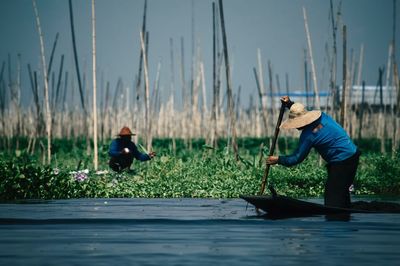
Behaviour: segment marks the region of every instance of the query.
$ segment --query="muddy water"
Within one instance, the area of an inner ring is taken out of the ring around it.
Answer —
[[[36,201],[14,204],[0,204],[0,265],[194,265],[336,265],[399,265],[400,257],[400,214],[352,214],[349,221],[333,221],[324,216],[272,220],[257,216],[253,208],[240,199],[226,200],[200,199],[80,199],[76,200]]]

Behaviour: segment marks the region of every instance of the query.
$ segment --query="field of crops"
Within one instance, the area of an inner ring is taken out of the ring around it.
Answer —
[[[136,160],[133,165],[135,172],[115,173],[108,168],[108,142],[104,142],[99,148],[99,171],[93,171],[92,157],[87,155],[85,140],[72,140],[62,139],[54,140],[54,160],[50,166],[43,164],[40,149],[28,154],[26,150],[28,139],[20,139],[2,140],[0,166],[0,200],[33,199],[55,199],[95,197],[193,197],[234,198],[242,194],[254,194],[258,193],[264,168],[263,161],[259,159],[262,153],[264,159],[268,151],[259,147],[265,139],[249,138],[238,139],[240,158],[237,162],[233,154],[224,148],[215,150],[204,144],[204,140],[192,140],[191,150],[187,148],[188,144],[181,140],[176,140],[177,149],[173,155],[170,139],[156,139],[153,146],[158,155],[152,161],[142,163]],[[400,195],[400,156],[384,155],[378,152],[380,145],[379,140],[366,140],[358,145],[363,151],[353,193],[365,195],[377,194],[382,195]],[[326,173],[324,162],[313,152],[303,163],[295,167],[273,166],[268,179],[275,187],[278,193],[298,197],[317,197],[322,195]],[[279,139],[280,154],[292,151],[296,145],[296,139]],[[219,146],[225,147],[226,140],[221,140]]]

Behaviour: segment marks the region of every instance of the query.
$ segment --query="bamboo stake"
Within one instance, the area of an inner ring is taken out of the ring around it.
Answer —
[[[171,122],[168,126],[170,136],[172,140],[172,150],[174,155],[176,155],[176,143],[175,134],[176,136],[175,127],[175,109],[174,105],[175,97],[175,78],[174,57],[174,49],[173,40],[174,39],[170,38],[170,59],[171,79],[171,83],[170,100],[171,110],[170,110],[172,113],[170,118],[169,121],[170,123],[172,120],[172,125]]]
[[[141,44],[143,55],[144,72],[145,76],[145,117],[146,137],[146,148],[149,152],[151,150],[152,142],[151,144],[150,129],[151,129],[149,123],[150,123],[149,118],[150,105],[149,84],[148,72],[147,63],[147,56],[145,44],[144,39],[142,32],[140,32]]]
[[[227,85],[228,108],[229,112],[230,120],[230,126],[232,141],[232,145],[235,155],[235,156],[238,161],[238,149],[236,141],[236,129],[234,111],[234,107],[232,91],[232,83],[230,73],[230,69],[228,53],[227,41],[226,34],[224,17],[223,8],[223,1],[219,0],[221,27],[223,40],[224,54],[225,62],[225,66]]]
[[[336,69],[337,55],[336,38],[337,26],[335,22],[334,12],[333,7],[333,2],[334,1],[330,0],[330,12],[332,29],[333,41],[333,49],[332,54],[333,52],[332,58],[330,72],[330,92],[332,99],[332,107],[331,105],[333,115],[335,114],[335,110],[334,105],[335,101],[334,101],[336,86]]]
[[[5,119],[4,115],[5,111],[5,102],[6,104],[5,95],[5,82],[3,78],[4,71],[5,69],[5,64],[7,64],[3,61],[0,73],[0,109],[1,117],[2,133],[0,136],[5,136]]]
[[[306,10],[304,6],[303,8],[303,12],[307,39],[308,46],[310,58],[312,71],[313,83],[315,98],[316,109],[320,109],[320,104],[319,93],[318,89],[316,73],[314,61],[313,57],[311,39],[310,34],[308,26]]]
[[[142,112],[141,111],[140,97],[141,93],[140,92],[142,72],[143,62],[143,51],[141,48],[140,51],[139,64],[136,86],[136,105],[138,109],[138,113]],[[142,24],[142,28],[141,30],[143,37],[146,33],[146,24],[147,4],[147,0],[145,0],[144,3],[143,19]],[[135,120],[137,121],[136,128],[140,127],[139,126],[139,119]]]
[[[381,68],[379,68],[379,75],[378,84],[380,96],[379,114],[378,117],[378,128],[377,132],[378,136],[377,136],[380,141],[381,147],[380,145],[381,153],[385,153],[385,134],[386,124],[384,123],[384,119],[385,119],[383,115],[384,108],[383,103],[383,83],[382,79],[384,70]]]
[[[351,49],[350,56],[351,60],[350,63],[350,67],[347,83],[348,88],[346,98],[347,100],[346,105],[347,114],[346,112],[347,117],[345,119],[345,128],[352,139],[353,135],[354,136],[353,132],[352,121],[352,117],[353,113],[352,112],[353,94],[354,88],[353,84],[355,79],[355,73],[356,65],[355,54],[353,49]]]
[[[394,74],[395,86],[397,93],[396,105],[397,107],[395,115],[393,117],[393,122],[394,126],[393,133],[393,149],[392,156],[395,156],[396,152],[398,152],[400,144],[400,116],[400,107],[399,109],[400,103],[400,83],[397,64],[398,63],[394,62]]]
[[[62,55],[61,58],[61,60],[59,72],[58,79],[56,87],[56,91],[55,102],[53,105],[54,106],[58,106],[60,93],[61,83],[62,75],[63,71],[64,55]]]
[[[261,111],[263,121],[264,123],[264,129],[266,130],[267,126],[268,128],[267,124],[266,109],[264,105],[264,101],[265,97],[262,92],[260,84],[260,79],[258,76],[256,68],[253,68],[253,70],[255,78],[258,91],[259,98],[262,112]]]
[[[45,96],[46,118],[47,143],[47,161],[49,165],[51,162],[51,113],[49,103],[49,96],[48,81],[46,64],[44,48],[44,44],[42,32],[40,24],[40,20],[35,0],[32,0],[34,10],[36,18],[36,24],[39,36],[41,52],[41,58],[44,77]]]
[[[216,15],[217,15],[215,2],[212,3],[213,25],[213,82],[213,99],[212,108],[211,121],[212,119],[211,141],[212,147],[215,148],[219,145],[217,140],[218,136],[217,127],[217,106],[219,101],[217,91],[217,69],[216,62],[217,58],[216,43],[216,29],[217,31],[216,24]]]
[[[264,72],[262,65],[261,51],[258,47],[257,52],[258,65],[259,75],[258,80],[259,86],[258,90],[259,92],[260,102],[262,110],[262,114],[264,123],[264,128],[266,136],[269,136],[268,116],[267,107],[267,97],[266,90],[264,84],[263,72]],[[255,72],[256,76],[257,72]]]
[[[306,105],[309,106],[310,106],[309,101],[309,86],[310,84],[308,78],[309,74],[308,70],[307,57],[307,51],[308,50],[304,49],[304,83],[306,95]]]
[[[346,105],[346,89],[347,83],[346,85],[347,73],[347,52],[346,33],[346,24],[345,26],[344,24],[342,33],[343,35],[343,76],[342,95],[341,111],[340,116],[340,123],[344,128],[345,124],[345,115],[346,109],[345,111]]]
[[[49,79],[50,72],[51,74],[52,64],[53,60],[55,51],[57,45],[59,34],[57,31],[56,35],[55,40],[54,40],[52,49],[49,61],[49,65],[47,71],[47,75]]]
[[[158,109],[159,90],[159,83],[161,67],[161,59],[158,63],[156,75],[156,79],[154,84],[153,95],[153,106],[149,112],[150,116],[149,120],[149,128],[148,132],[151,134],[149,138],[152,139],[153,132],[152,127],[155,122],[153,121],[155,121],[154,117],[156,117],[156,113]]]
[[[15,91],[16,89],[16,106],[17,126],[17,136],[20,136],[23,131],[22,127],[23,127],[21,120],[21,104],[20,100],[21,96],[21,70],[21,54],[18,53],[17,56],[17,71],[16,86]],[[17,151],[19,148],[19,138],[17,138]]]
[[[362,42],[360,50],[359,61],[357,77],[357,81],[356,85],[359,86],[361,85],[362,71],[363,62],[364,54],[364,45]]]
[[[274,154],[277,141],[280,129],[280,127],[283,117],[285,109],[285,106],[283,102],[281,102],[280,112],[279,113],[277,122],[272,142],[270,147],[269,156],[271,156]],[[270,166],[269,164],[266,164],[262,180],[262,182],[260,190],[259,195],[262,195],[263,194],[267,183],[267,179],[269,174]],[[271,187],[272,188],[271,190],[273,193],[274,189]]]
[[[69,4],[70,22],[71,28],[72,40],[74,56],[75,67],[77,75],[78,85],[79,90],[80,94],[80,98],[82,107],[85,114],[86,116],[86,110],[82,85],[79,67],[78,57],[76,45],[75,35],[74,24],[73,15],[72,0],[69,0]]]
[[[273,76],[272,65],[270,60],[268,60],[268,64],[269,82],[270,95],[271,105],[271,115],[274,119],[275,115],[275,111],[274,96]]]
[[[36,109],[36,122],[37,120],[36,129],[36,136],[39,136],[41,132],[41,119],[42,121],[40,107],[38,90],[37,85],[37,83],[36,74],[34,79],[30,65],[29,63],[28,65],[28,69],[31,86],[32,91],[35,105]]]
[[[207,107],[206,90],[206,85],[205,76],[204,65],[202,61],[200,63],[200,74],[202,89],[202,114],[205,115],[206,115],[207,111]]]
[[[92,0],[92,54],[93,76],[93,130],[94,152],[94,156],[93,160],[95,172],[96,171],[98,170],[98,154],[97,133],[97,91],[96,70],[96,39],[95,22],[96,24],[95,15],[95,0]]]

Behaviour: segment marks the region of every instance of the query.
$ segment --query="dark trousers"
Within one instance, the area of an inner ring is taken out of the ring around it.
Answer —
[[[350,206],[350,199],[349,186],[353,183],[356,173],[359,161],[360,152],[358,150],[355,154],[349,158],[343,161],[329,164],[327,166],[328,173],[328,177],[325,186],[325,205],[334,207],[349,208]]]
[[[115,157],[111,157],[111,159],[109,161],[109,165],[111,169],[117,172],[120,172],[126,169],[129,169],[133,162],[133,155],[131,154],[125,154]]]

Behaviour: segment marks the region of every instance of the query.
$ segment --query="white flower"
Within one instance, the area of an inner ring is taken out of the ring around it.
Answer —
[[[53,170],[53,174],[56,175],[57,175],[61,172],[60,171],[58,168],[54,168]]]

